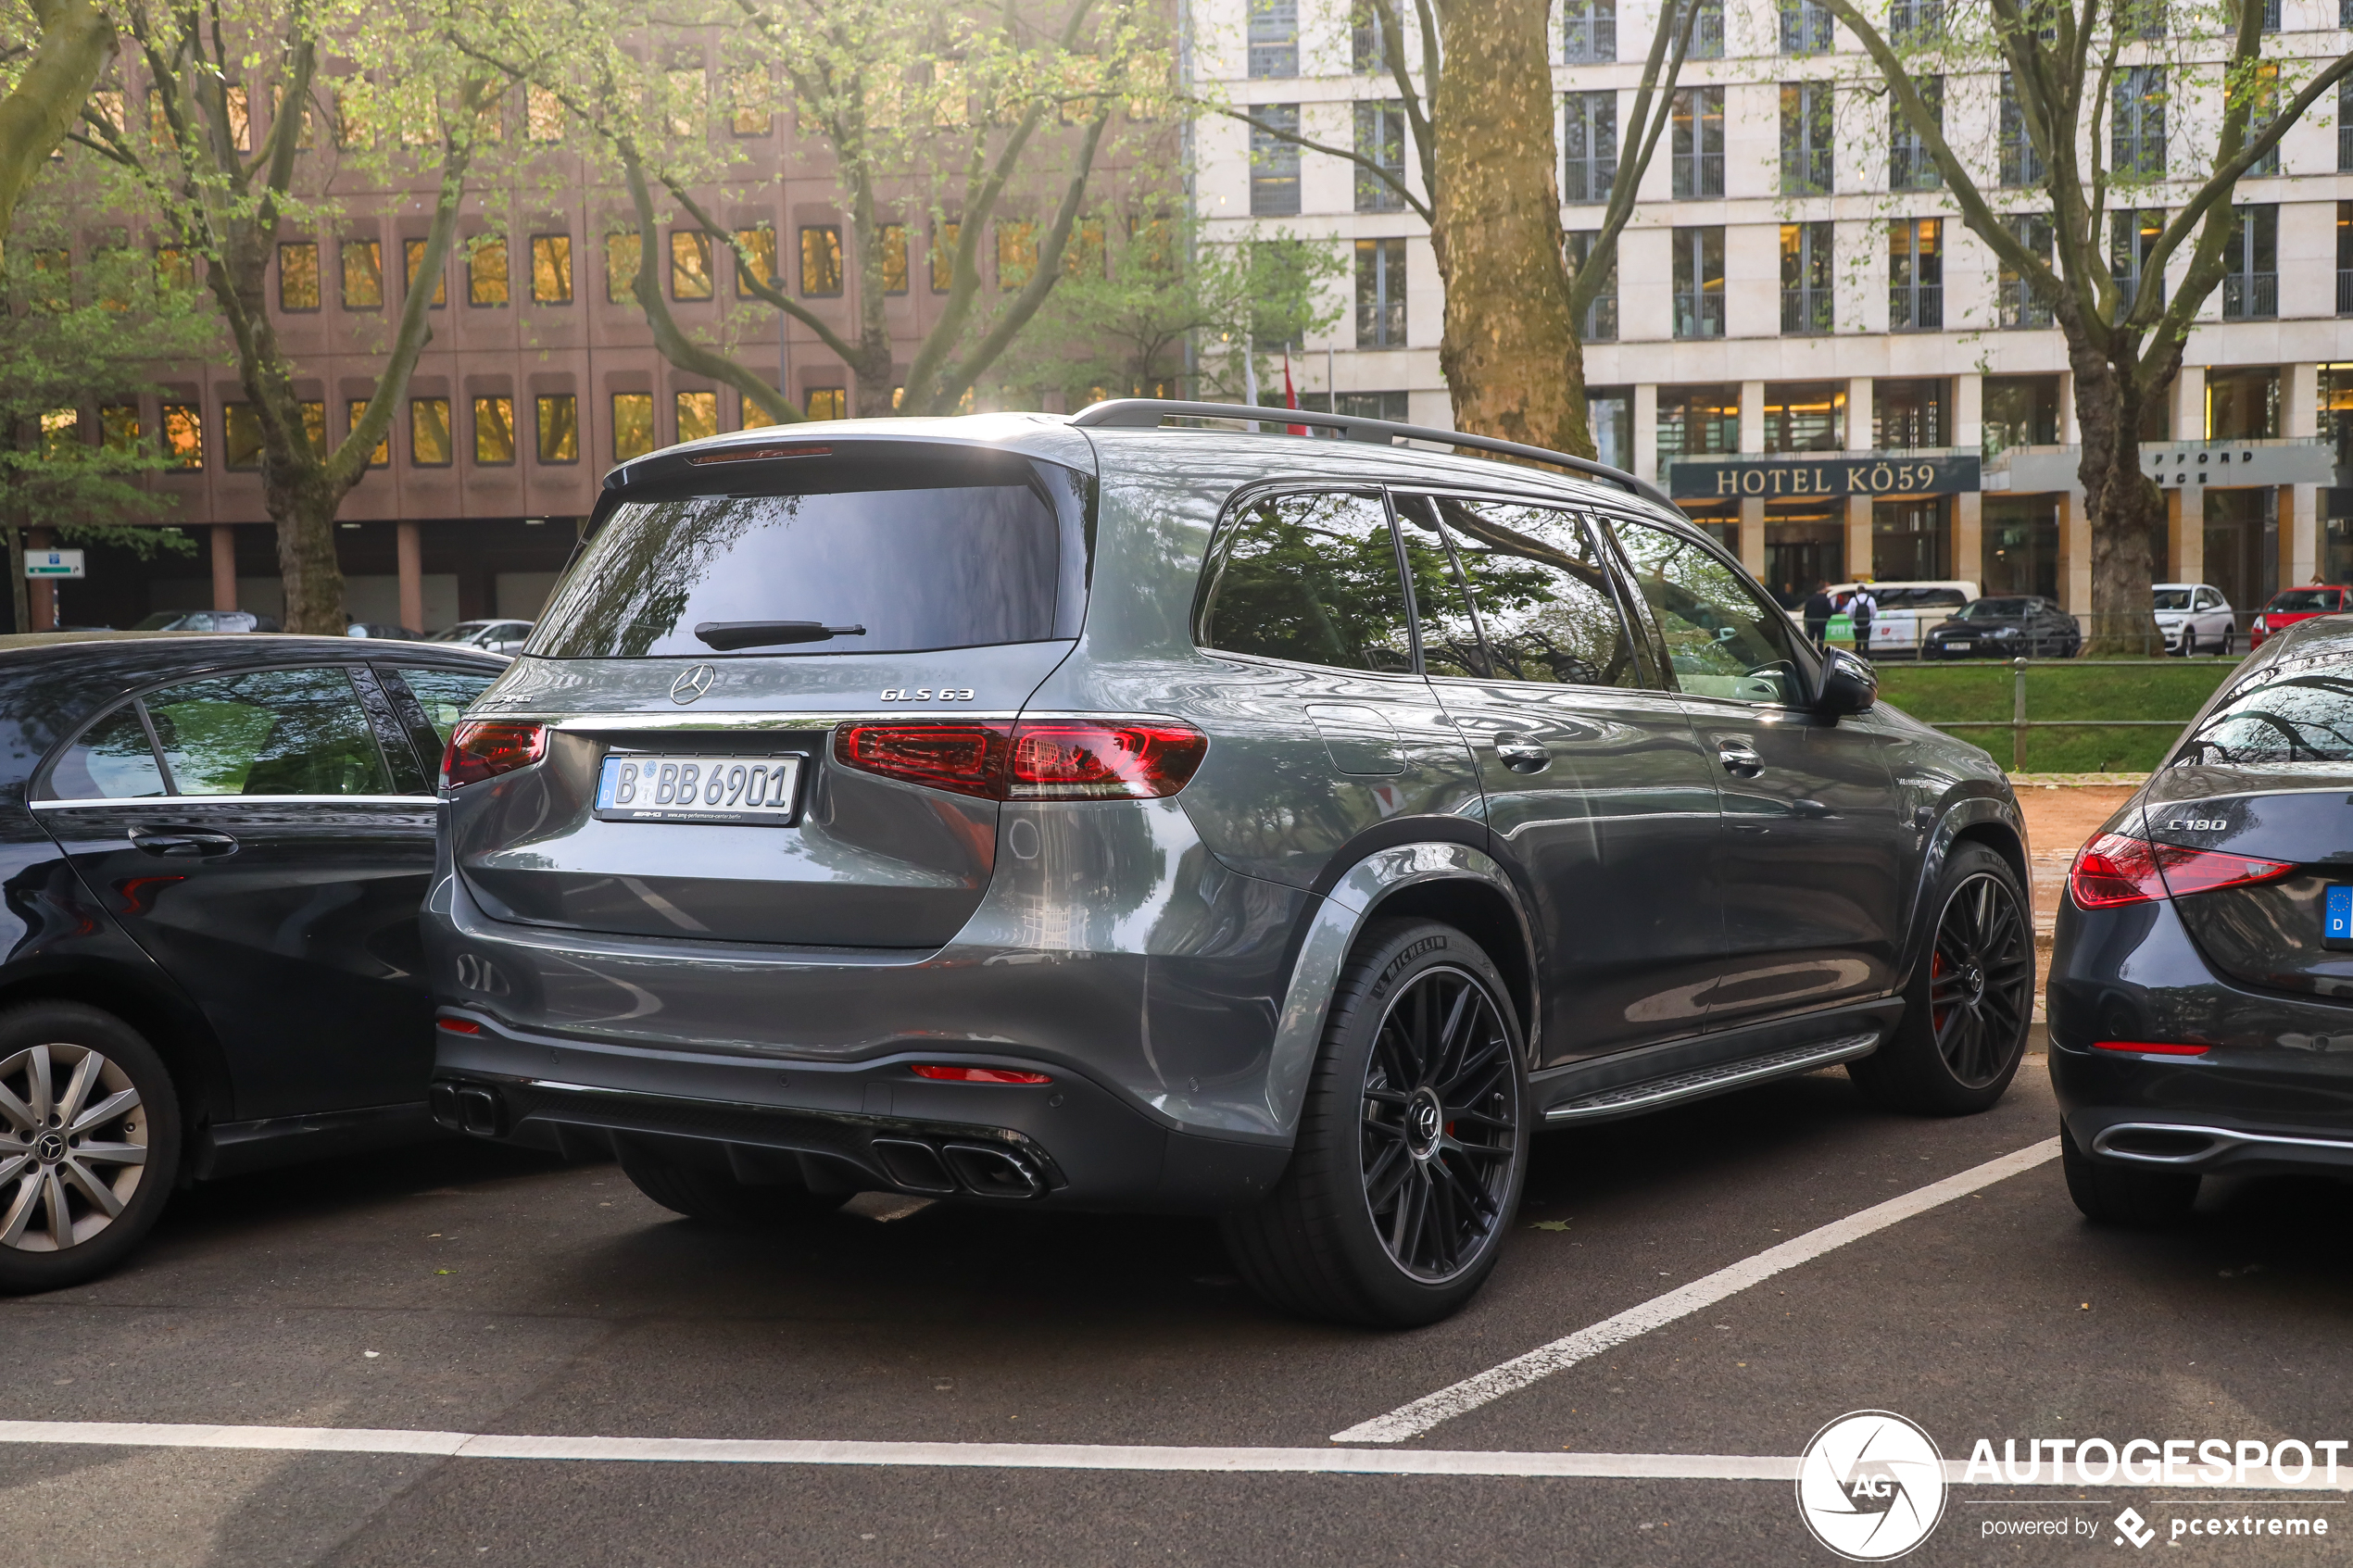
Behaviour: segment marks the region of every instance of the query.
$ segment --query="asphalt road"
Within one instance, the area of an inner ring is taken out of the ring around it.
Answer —
[[[1924,1123],[1869,1111],[1836,1070],[1637,1121],[1540,1140],[1527,1207],[1493,1283],[1467,1312],[1426,1332],[1386,1336],[1296,1323],[1264,1310],[1234,1279],[1209,1224],[934,1207],[887,1220],[887,1204],[749,1239],[682,1221],[643,1199],[618,1172],[457,1144],[227,1183],[182,1197],[134,1265],[89,1287],[0,1305],[0,1418],[546,1435],[1330,1449],[1330,1435],[1853,1212],[2050,1137],[2056,1115],[2037,1056],[2001,1107],[1980,1118]],[[0,1442],[0,1563],[81,1564],[1501,1563],[1824,1563],[1786,1481],[1196,1473],[531,1460]],[[2347,1437],[2353,1207],[2344,1187],[2288,1181],[2211,1185],[2191,1228],[2158,1236],[2087,1229],[2049,1160],[1866,1236],[1435,1427],[1410,1449],[1793,1456],[1831,1418],[1872,1407],[1909,1416],[1957,1460],[1978,1437]],[[2316,1562],[2353,1537],[2347,1495],[2019,1486],[1957,1484],[1915,1562],[2134,1558],[2105,1524],[2128,1503],[2157,1525],[2195,1513],[2325,1515],[2340,1536],[2152,1543],[2230,1562]],[[1986,1520],[2068,1515],[2100,1532],[2076,1540],[1988,1538]]]

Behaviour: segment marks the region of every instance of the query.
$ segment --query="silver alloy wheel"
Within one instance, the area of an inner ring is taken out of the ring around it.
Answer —
[[[95,1238],[124,1211],[145,1174],[148,1128],[140,1096],[122,1068],[96,1050],[73,1043],[57,1042],[30,1047],[0,1061],[0,1246],[29,1252],[56,1252]]]

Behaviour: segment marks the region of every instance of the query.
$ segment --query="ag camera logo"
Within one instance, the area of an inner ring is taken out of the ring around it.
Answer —
[[[1884,1411],[1861,1411],[1836,1419],[1819,1430],[1806,1446],[1800,1461],[1795,1492],[1802,1518],[1814,1537],[1830,1550],[1852,1562],[1875,1562],[1899,1558],[1923,1541],[1940,1520],[1946,1496],[1944,1461],[1926,1431],[1904,1417]]]

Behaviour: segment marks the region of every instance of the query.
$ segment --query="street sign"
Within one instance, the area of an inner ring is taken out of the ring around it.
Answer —
[[[25,557],[25,576],[29,579],[84,579],[86,575],[84,551],[81,549],[56,549],[47,551],[27,550]]]

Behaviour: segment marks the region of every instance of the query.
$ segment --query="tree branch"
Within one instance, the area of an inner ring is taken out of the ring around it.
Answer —
[[[1187,96],[1179,101],[1236,119],[1281,140],[1308,150],[1343,159],[1377,176],[1399,194],[1426,223],[1432,219],[1430,205],[1421,198],[1393,171],[1363,154],[1325,144],[1295,132],[1264,121],[1246,112],[1207,99]]]

